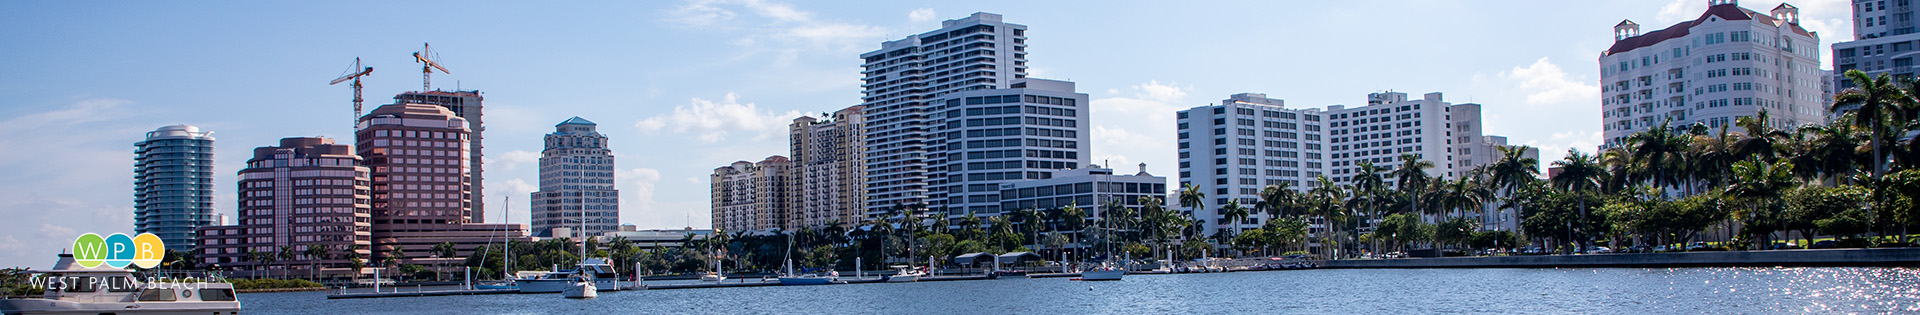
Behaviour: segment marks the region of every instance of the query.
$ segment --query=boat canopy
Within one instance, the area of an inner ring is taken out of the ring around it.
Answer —
[[[995,257],[993,254],[981,252],[977,252],[975,253],[970,253],[959,255],[954,258],[954,262],[958,264],[968,265],[972,265],[986,263],[991,263]]]
[[[998,262],[1002,264],[1017,264],[1029,261],[1037,261],[1045,259],[1037,254],[1029,252],[1009,252],[998,256]]]

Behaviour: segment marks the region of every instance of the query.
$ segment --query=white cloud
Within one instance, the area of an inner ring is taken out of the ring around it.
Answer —
[[[1090,121],[1097,122],[1090,129],[1091,149],[1094,157],[1093,162],[1129,174],[1138,171],[1138,163],[1147,163],[1151,174],[1172,177],[1175,169],[1174,148],[1175,144],[1174,115],[1177,111],[1188,107],[1185,99],[1192,87],[1183,87],[1173,82],[1163,84],[1155,80],[1129,87],[1125,90],[1110,89],[1108,94],[1125,95],[1091,100]]]
[[[1706,1],[1696,0],[1674,0],[1662,6],[1657,16],[1657,22],[1662,26],[1657,26],[1642,24],[1643,31],[1650,31],[1661,28],[1665,25],[1687,20],[1691,20],[1699,17],[1706,9]]]
[[[792,119],[802,115],[797,111],[790,111],[783,113],[762,110],[753,103],[740,104],[736,94],[730,92],[718,102],[694,97],[689,105],[676,106],[673,112],[644,119],[636,123],[636,127],[649,134],[665,129],[677,133],[695,133],[698,140],[710,143],[722,141],[733,131],[760,132],[754,140],[764,140],[785,132],[784,126]]]
[[[661,177],[660,171],[652,168],[633,168],[619,175],[631,183],[623,189],[621,205],[623,215],[622,222],[627,223],[637,222],[636,218],[655,212],[655,188]]]
[[[1551,62],[1549,58],[1542,57],[1529,66],[1523,67],[1515,67],[1509,71],[1500,73],[1501,78],[1517,81],[1520,88],[1527,91],[1526,103],[1532,105],[1556,104],[1570,101],[1598,99],[1600,90],[1597,84],[1584,83],[1580,80],[1575,80],[1559,66]]]
[[[0,238],[0,250],[13,251],[24,249],[27,245],[12,235],[5,235],[4,238]]]
[[[499,167],[501,171],[508,171],[516,169],[520,164],[538,163],[541,153],[524,150],[513,150],[498,155],[497,159],[490,157],[484,158],[486,165]]]
[[[909,12],[908,16],[911,22],[915,23],[919,23],[931,21],[937,18],[936,12],[930,8],[921,8]]]
[[[778,43],[796,47],[769,47],[777,51],[781,51],[783,59],[790,59],[796,54],[811,50],[826,50],[836,53],[861,50],[886,34],[886,28],[875,26],[816,19],[813,13],[779,2],[767,0],[692,0],[668,12],[669,20],[680,26],[718,30],[735,33],[744,33],[743,38],[731,41],[737,45],[749,47],[761,43]],[[743,11],[757,18],[736,20],[742,14],[735,11]]]
[[[1522,144],[1538,148],[1540,152],[1540,166],[1544,169],[1550,166],[1553,161],[1559,160],[1565,157],[1568,149],[1574,149],[1586,154],[1597,154],[1597,147],[1604,142],[1604,133],[1600,131],[1576,130],[1553,133],[1545,142],[1538,140],[1529,140]]]

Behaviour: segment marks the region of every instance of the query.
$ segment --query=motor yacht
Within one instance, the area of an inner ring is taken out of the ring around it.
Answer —
[[[40,297],[0,299],[0,314],[237,314],[242,309],[232,285],[219,280],[173,282],[169,281],[144,282],[131,270],[103,265],[88,267],[76,265],[71,254],[62,254],[52,270],[29,270],[30,273],[38,274],[49,280]]]

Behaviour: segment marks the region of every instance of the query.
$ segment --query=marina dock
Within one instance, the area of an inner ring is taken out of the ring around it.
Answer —
[[[381,298],[390,297],[410,297],[433,296],[508,294],[516,294],[520,292],[516,289],[453,289],[449,290],[424,290],[389,292],[331,292],[327,295],[327,299]]]

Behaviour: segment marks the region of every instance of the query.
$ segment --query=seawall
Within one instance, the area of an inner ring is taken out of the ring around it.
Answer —
[[[1518,256],[1423,258],[1389,259],[1337,260],[1320,261],[1320,268],[1366,269],[1383,268],[1548,268],[1571,267],[1578,268],[1639,267],[1761,267],[1784,266],[1893,266],[1920,267],[1920,248],[1875,248],[1871,249],[1835,249],[1656,253]]]

